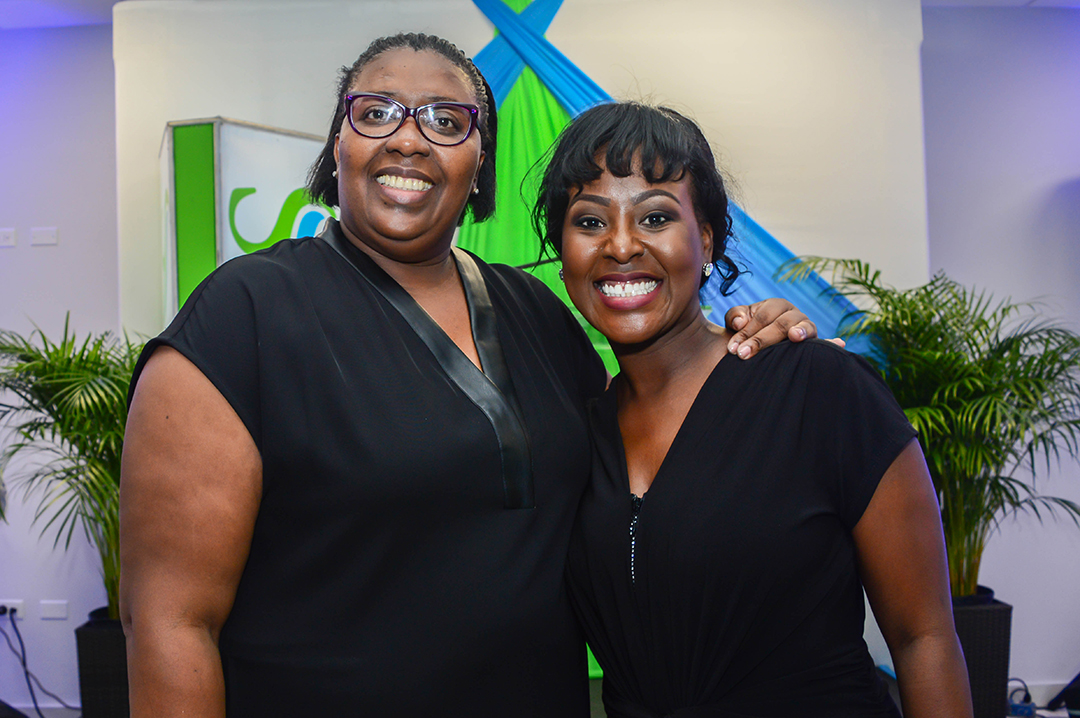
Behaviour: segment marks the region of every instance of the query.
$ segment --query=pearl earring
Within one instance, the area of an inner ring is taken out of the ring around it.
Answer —
[[[332,177],[336,178],[338,175],[338,173],[336,169],[332,172]]]
[[[478,195],[479,193],[479,189],[478,187],[474,187],[472,191],[473,196],[474,195]]]
[[[704,263],[702,269],[705,278],[708,279],[711,275],[713,271],[714,267],[714,263]]]

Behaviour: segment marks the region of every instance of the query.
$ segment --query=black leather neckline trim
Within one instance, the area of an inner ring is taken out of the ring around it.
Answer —
[[[326,229],[317,235],[341,256],[398,311],[432,353],[448,377],[482,411],[493,427],[500,446],[506,509],[527,509],[536,506],[529,444],[497,331],[497,318],[477,262],[467,253],[455,247],[452,251],[466,295],[474,341],[484,370],[480,370],[469,360],[430,316],[396,281],[363,252],[352,245],[343,235],[336,221],[329,219]]]

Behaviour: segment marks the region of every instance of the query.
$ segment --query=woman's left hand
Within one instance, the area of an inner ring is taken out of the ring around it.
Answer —
[[[790,302],[781,298],[771,298],[749,305],[742,305],[731,308],[725,315],[726,328],[734,334],[728,343],[728,351],[744,359],[750,358],[762,349],[785,340],[796,342],[817,337],[817,326]],[[842,347],[846,344],[839,338],[830,340]]]

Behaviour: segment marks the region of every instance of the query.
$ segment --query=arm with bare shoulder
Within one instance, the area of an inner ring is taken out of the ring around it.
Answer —
[[[211,382],[185,357],[170,347],[160,347],[152,355],[138,380],[128,418],[122,467],[120,516],[121,588],[121,615],[127,640],[131,712],[132,718],[179,716],[225,716],[225,692],[217,639],[231,608],[248,554],[261,494],[261,459],[246,426]]]
[[[918,441],[913,439],[890,465],[853,532],[863,584],[893,658],[905,718],[970,718],[972,712],[967,671],[954,626],[943,535],[936,496]]]

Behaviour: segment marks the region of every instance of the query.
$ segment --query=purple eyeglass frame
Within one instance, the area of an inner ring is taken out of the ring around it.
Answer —
[[[429,103],[413,108],[389,97],[372,93],[347,94],[344,99],[346,116],[353,131],[362,136],[371,139],[384,139],[393,135],[402,127],[408,118],[412,117],[416,121],[417,129],[426,140],[440,146],[450,147],[457,146],[465,142],[478,127],[478,107],[472,104],[442,101]],[[401,108],[403,112],[399,124],[388,134],[375,137],[364,133],[357,129],[352,119],[351,106],[355,100],[364,97],[379,98]],[[434,139],[428,136],[418,118],[418,113],[430,107],[447,105],[456,107],[469,111],[470,125],[463,138],[457,142],[447,143]]]

